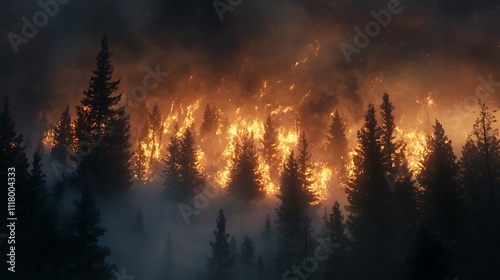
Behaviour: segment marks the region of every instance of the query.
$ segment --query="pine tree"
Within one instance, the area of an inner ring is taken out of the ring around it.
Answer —
[[[278,198],[281,202],[280,206],[276,209],[278,219],[277,222],[277,228],[279,244],[279,250],[277,258],[279,269],[285,270],[289,268],[294,264],[298,263],[305,257],[305,253],[310,249],[307,244],[313,244],[309,241],[312,230],[310,224],[310,219],[307,214],[309,207],[309,203],[302,187],[302,181],[299,169],[299,165],[294,157],[292,150],[283,167],[280,189]]]
[[[179,126],[175,125],[174,130],[167,148],[167,155],[164,161],[166,167],[164,172],[165,180],[164,184],[167,197],[174,200],[178,201],[182,201],[186,199],[186,195],[184,191],[181,187],[180,162],[180,139],[178,135],[178,127]]]
[[[449,241],[456,240],[458,232],[460,232],[461,222],[464,217],[464,211],[465,199],[463,189],[458,180],[458,167],[451,143],[446,134],[440,122],[436,120],[433,133],[427,140],[427,152],[422,164],[423,167],[418,177],[420,185],[423,189],[422,207],[424,212],[424,223],[431,231],[438,232],[441,236]]]
[[[84,97],[81,101],[81,106],[77,106],[76,138],[79,142],[78,153],[82,159],[78,167],[77,173],[80,183],[91,183],[92,187],[97,187],[104,192],[112,190],[118,190],[122,191],[130,185],[131,174],[129,168],[129,131],[130,127],[128,115],[126,116],[123,108],[116,108],[122,95],[112,96],[118,89],[120,80],[112,81],[113,68],[110,61],[111,53],[108,47],[107,35],[105,34],[101,42],[101,49],[98,53],[96,67],[90,79],[89,89],[84,92]]]
[[[66,164],[66,158],[68,153],[72,148],[74,140],[74,132],[72,126],[71,115],[69,111],[69,105],[67,105],[65,111],[61,115],[59,120],[56,124],[54,128],[54,140],[52,148],[50,154],[54,160],[58,161],[63,164]]]
[[[217,120],[216,111],[211,108],[209,104],[208,103],[204,110],[203,121],[200,130],[200,134],[205,137],[208,136],[215,134],[215,133],[217,129]]]
[[[467,242],[468,252],[460,267],[468,267],[470,277],[489,278],[500,274],[500,269],[489,261],[496,258],[496,249],[500,244],[500,239],[497,233],[500,229],[500,217],[498,209],[500,168],[500,143],[498,131],[492,127],[496,120],[494,115],[495,111],[490,112],[486,104],[478,101],[481,109],[473,127],[473,133],[469,135],[462,151],[462,157],[459,163],[462,183],[466,189],[472,208],[466,218],[468,234],[467,240],[476,240],[476,242]]]
[[[196,145],[193,132],[193,128],[187,128],[184,133],[180,143],[179,168],[179,172],[181,184],[182,189],[186,192],[187,198],[190,203],[195,195],[200,192],[202,187],[205,182],[204,176],[200,170],[198,159],[198,155],[199,151]]]
[[[304,194],[309,204],[316,204],[318,201],[318,197],[316,193],[312,189],[312,185],[314,182],[312,179],[312,173],[310,163],[311,154],[308,151],[309,144],[305,136],[305,132],[301,132],[299,140],[299,155],[297,159],[299,166],[299,177],[300,177]]]
[[[113,121],[112,133],[110,133],[109,144],[103,145],[103,148],[107,148],[109,156],[106,162],[111,165],[106,169],[110,172],[105,181],[109,183],[109,189],[119,194],[127,190],[132,183],[132,168],[130,163],[132,155],[130,151],[130,124],[129,117],[125,112],[125,107],[122,107],[117,110],[117,119]]]
[[[392,238],[389,199],[391,192],[389,186],[386,182],[384,176],[385,171],[381,149],[381,130],[377,124],[373,105],[369,104],[363,127],[358,132],[358,147],[354,159],[355,166],[354,175],[349,181],[346,191],[348,204],[346,208],[349,212],[347,224],[353,240],[351,244],[354,261],[354,267],[363,267],[363,270],[353,270],[354,274],[360,279],[372,277],[378,278],[387,277],[388,274],[380,275],[381,271],[395,272],[391,268],[392,262],[388,256],[392,253],[386,249]]]
[[[252,265],[254,264],[255,252],[255,247],[254,247],[252,239],[247,236],[249,235],[246,234],[243,241],[242,246],[242,251],[241,260],[244,265]]]
[[[229,244],[231,257],[234,262],[238,261],[239,256],[237,247],[237,243],[236,239],[234,235],[232,235]]]
[[[253,135],[246,133],[242,137],[241,142],[237,143],[234,156],[233,157],[233,163],[230,175],[230,179],[228,185],[228,192],[235,197],[246,202],[264,197],[264,190],[260,172],[258,168],[258,157],[255,146]]]
[[[8,199],[8,187],[15,188],[17,192],[16,198],[21,200],[16,201],[16,206],[20,207],[23,201],[23,193],[26,188],[29,176],[28,170],[29,166],[25,153],[26,147],[23,142],[23,134],[17,134],[15,130],[15,125],[10,114],[10,106],[9,97],[6,96],[3,109],[0,113],[0,154],[2,155],[0,158],[0,178],[8,184],[2,187],[1,196],[3,203],[7,203]],[[4,222],[7,218],[7,212],[5,208],[0,215],[0,216]],[[6,246],[7,242],[3,242],[1,247]]]
[[[381,109],[382,122],[381,127],[381,140],[382,154],[385,166],[388,172],[393,172],[396,168],[395,164],[396,152],[400,147],[400,144],[396,142],[394,134],[396,127],[393,114],[394,107],[389,100],[389,95],[386,93],[384,93],[383,98],[383,102],[380,107]]]
[[[272,174],[276,173],[279,162],[278,153],[278,132],[274,122],[271,118],[271,115],[269,114],[264,125],[264,133],[261,144],[262,146],[261,152],[264,160],[270,167],[270,173]]]
[[[329,266],[327,267],[326,276],[330,279],[342,279],[346,277],[346,272],[345,268],[348,255],[348,240],[345,231],[346,227],[342,213],[338,201],[336,201],[332,207],[331,212],[326,221],[327,235],[331,243],[338,246],[335,253],[330,255],[328,260]]]
[[[40,213],[45,203],[47,197],[46,182],[46,176],[43,172],[43,168],[42,159],[39,150],[36,150],[33,156],[33,159],[31,173],[29,177],[27,188],[24,194],[27,208],[26,213],[27,215],[23,218],[30,224],[34,222],[34,221]]]
[[[342,178],[346,176],[346,165],[348,157],[348,141],[346,137],[346,131],[344,121],[340,114],[339,114],[338,110],[335,110],[329,129],[327,132],[327,147],[331,162],[336,169],[338,170],[341,177]]]
[[[136,214],[135,224],[134,229],[135,227],[135,233],[139,235],[145,234],[143,233],[145,232],[144,225],[144,219],[141,207],[139,207]]]
[[[242,279],[256,279],[257,275],[255,267],[255,248],[252,239],[247,236],[249,235],[246,234],[243,241],[242,245],[241,254],[241,262],[243,270],[242,273]]]
[[[106,262],[106,259],[111,253],[110,249],[99,244],[99,238],[105,234],[106,229],[100,226],[100,212],[96,204],[95,200],[92,196],[89,187],[85,187],[82,191],[80,200],[74,202],[75,208],[72,218],[67,230],[70,236],[69,237],[71,246],[69,250],[71,252],[69,272],[72,279],[78,280],[97,279],[114,279],[113,271],[116,270],[115,265],[111,265]]]
[[[146,168],[145,166],[147,162],[150,159],[148,159],[142,146],[141,140],[139,140],[139,143],[136,148],[133,157],[133,168],[134,178],[138,181],[140,185],[143,185],[146,181],[148,177],[148,173]]]
[[[208,280],[227,280],[231,279],[231,273],[233,265],[233,259],[231,258],[229,244],[229,238],[230,234],[226,233],[226,220],[223,209],[220,209],[217,220],[217,230],[212,234],[215,236],[215,240],[210,242],[212,250],[211,256],[207,258],[208,276]]]
[[[266,218],[263,232],[262,233],[263,237],[268,241],[272,240],[273,234],[271,222],[269,213],[268,215],[267,213]]]
[[[381,131],[381,148],[383,160],[386,172],[385,177],[388,185],[392,192],[389,202],[392,214],[390,217],[393,235],[391,249],[390,253],[395,260],[403,260],[407,261],[412,250],[415,237],[415,233],[418,228],[417,222],[418,220],[416,198],[417,200],[417,193],[412,173],[409,168],[407,159],[405,154],[406,150],[406,143],[396,140],[395,133],[396,127],[393,114],[394,107],[389,100],[389,95],[385,92],[383,96],[383,101],[380,107],[382,120]],[[398,265],[392,270],[398,273],[398,278],[404,277],[406,267],[403,265]],[[399,261],[399,264],[404,263],[404,261]]]

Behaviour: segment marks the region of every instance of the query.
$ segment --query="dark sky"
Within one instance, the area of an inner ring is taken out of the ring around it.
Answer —
[[[377,12],[387,7],[389,0],[343,0],[339,1],[301,0],[244,0],[230,12],[224,13],[224,21],[220,20],[211,0],[162,1],[158,0],[131,0],[70,1],[59,9],[27,44],[21,45],[16,55],[8,39],[9,31],[21,35],[22,17],[32,20],[34,14],[42,9],[35,1],[4,0],[0,11],[1,31],[0,67],[1,97],[11,96],[14,115],[20,127],[26,130],[43,111],[53,118],[63,110],[65,104],[75,105],[87,85],[103,33],[108,33],[116,77],[122,77],[121,91],[127,91],[141,80],[145,73],[144,66],[160,64],[162,69],[170,69],[172,74],[168,82],[151,94],[161,98],[165,95],[210,95],[228,81],[239,86],[231,94],[242,99],[255,94],[266,80],[295,84],[297,89],[291,98],[298,100],[309,90],[311,96],[304,108],[312,113],[328,112],[340,103],[350,106],[361,106],[360,115],[369,101],[379,103],[382,92],[387,90],[403,108],[418,98],[424,98],[430,91],[442,111],[455,102],[473,93],[478,82],[477,77],[492,74],[494,81],[500,81],[500,0],[465,1],[461,0],[431,1],[401,1],[402,12],[392,16],[390,23],[358,54],[353,54],[351,63],[347,62],[339,46],[342,41],[353,45],[356,25],[362,29],[372,18],[369,11]],[[202,90],[186,93],[181,83],[194,73],[201,82]],[[305,62],[294,68],[295,62],[308,58]]]

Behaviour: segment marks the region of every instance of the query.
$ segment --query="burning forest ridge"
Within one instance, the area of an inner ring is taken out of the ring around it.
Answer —
[[[243,135],[249,134],[256,148],[258,161],[257,166],[266,195],[271,197],[277,194],[281,169],[289,152],[298,149],[301,133],[304,132],[312,157],[308,168],[313,178],[312,188],[321,201],[332,199],[330,188],[341,188],[354,167],[353,157],[356,146],[356,132],[361,125],[359,112],[351,109],[363,107],[350,100],[337,99],[333,94],[327,100],[331,105],[329,110],[322,108],[320,113],[314,111],[322,100],[312,100],[311,93],[313,89],[293,81],[299,71],[306,71],[305,67],[310,57],[317,57],[322,47],[315,39],[306,49],[302,58],[291,65],[288,73],[276,79],[263,81],[250,97],[243,97],[236,77],[224,77],[217,88],[205,86],[205,81],[195,73],[174,81],[165,79],[170,72],[157,82],[177,84],[178,92],[168,93],[174,97],[163,97],[161,87],[148,91],[126,90],[116,107],[123,106],[126,115],[130,115],[131,125],[131,159],[134,181],[140,185],[161,181],[167,149],[171,136],[181,137],[188,127],[195,135],[199,168],[209,182],[222,189],[227,187],[237,148],[241,143]],[[411,106],[418,109],[411,113],[403,114],[404,110],[397,107],[396,113],[400,112],[398,124],[395,128],[395,138],[406,143],[404,153],[413,174],[418,174],[421,162],[425,154],[426,136],[429,132],[435,102],[430,91],[423,99],[416,98]],[[331,156],[327,155],[336,139],[329,139],[336,113],[337,129],[341,129],[347,141],[347,152],[340,155],[342,164],[333,164]],[[46,151],[54,148],[54,127],[58,125],[56,113],[51,112],[51,121],[47,120],[46,113],[42,114],[44,131],[42,141]],[[71,150],[78,152],[78,139],[73,139]],[[268,152],[275,153],[276,162],[270,162]],[[378,75],[371,83],[380,83],[383,77]],[[378,92],[379,98],[367,102],[379,102],[384,92]],[[72,158],[68,166],[74,166],[76,158]],[[74,119],[70,123],[74,131],[75,125]],[[273,146],[270,151],[265,145]],[[247,71],[243,66],[241,73]],[[342,175],[344,168],[348,173]]]

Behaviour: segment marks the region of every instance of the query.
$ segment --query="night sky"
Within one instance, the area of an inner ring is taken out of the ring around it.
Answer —
[[[59,11],[25,44],[21,44],[16,54],[7,35],[11,32],[22,36],[23,16],[33,22],[33,15],[42,9],[36,1],[23,1],[3,0],[1,19],[0,79],[2,86],[1,97],[11,96],[14,116],[21,131],[26,133],[43,111],[52,121],[60,114],[65,104],[76,105],[87,85],[103,33],[108,33],[116,78],[121,77],[120,93],[125,94],[143,78],[145,67],[158,65],[171,71],[170,79],[150,94],[161,99],[168,95],[209,97],[222,88],[231,88],[229,96],[241,100],[256,95],[265,80],[294,85],[296,91],[287,93],[286,99],[300,100],[309,90],[311,94],[301,110],[311,114],[329,113],[338,105],[351,109],[353,121],[358,121],[369,101],[378,103],[383,92],[388,91],[401,111],[413,110],[413,104],[431,94],[441,115],[455,103],[473,94],[480,76],[487,78],[491,73],[493,81],[500,80],[500,1],[493,0],[471,1],[401,1],[402,12],[392,15],[391,20],[359,53],[352,54],[348,63],[339,45],[343,42],[354,46],[355,26],[363,29],[368,22],[374,20],[370,12],[387,9],[389,1],[321,1],[317,0],[299,1],[256,1],[244,0],[231,11],[224,12],[222,22],[212,2],[207,0],[169,1],[71,1],[59,7]],[[193,74],[199,86],[186,88],[185,81]],[[438,116],[446,126],[449,116]],[[491,102],[498,101],[498,97],[494,94]]]

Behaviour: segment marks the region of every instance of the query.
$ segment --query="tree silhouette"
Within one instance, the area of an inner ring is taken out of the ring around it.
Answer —
[[[226,220],[223,209],[220,209],[217,220],[217,230],[212,234],[216,237],[214,241],[210,241],[210,245],[212,249],[212,254],[207,258],[208,276],[207,274],[209,280],[226,280],[231,279],[231,273],[233,265],[233,260],[230,255],[229,240],[230,234],[226,233]]]
[[[348,158],[348,141],[346,137],[345,126],[343,119],[337,110],[335,110],[331,123],[327,132],[327,150],[330,156],[330,160],[334,167],[338,170],[341,177],[346,177],[346,162]]]
[[[56,124],[54,128],[54,140],[52,148],[50,154],[53,158],[61,163],[66,164],[66,159],[68,152],[73,148],[74,138],[74,131],[72,127],[71,115],[69,111],[69,105],[67,105],[65,111],[61,115],[59,120]]]
[[[208,103],[204,110],[203,121],[200,130],[200,134],[203,136],[209,136],[215,134],[216,130],[217,130],[218,122],[215,107],[214,110],[213,110]]]
[[[96,67],[90,79],[89,89],[84,92],[84,97],[81,101],[81,106],[77,106],[76,135],[78,141],[78,153],[81,159],[77,172],[80,183],[91,183],[92,187],[97,187],[105,193],[114,190],[122,191],[130,185],[131,176],[129,162],[130,155],[128,151],[129,145],[129,120],[125,113],[123,108],[117,108],[121,95],[112,96],[117,91],[120,80],[112,81],[113,68],[110,61],[111,53],[108,47],[107,35],[105,34],[101,42],[101,49],[97,56]]]
[[[228,192],[235,197],[246,202],[264,197],[264,191],[260,172],[258,168],[258,157],[253,136],[246,133],[242,135],[241,142],[237,143],[234,156],[233,157],[233,163],[230,175],[230,179],[228,185]]]
[[[347,224],[353,239],[351,245],[354,263],[353,272],[359,279],[373,277],[377,278],[390,276],[386,273],[382,277],[381,271],[396,273],[391,267],[390,252],[386,249],[392,238],[391,227],[391,210],[389,206],[390,189],[384,178],[385,171],[381,148],[381,130],[377,124],[373,105],[369,104],[363,127],[358,132],[358,147],[355,151],[354,161],[355,165],[354,175],[349,181],[346,191],[348,204],[346,208],[349,212]],[[363,267],[363,270],[355,270],[354,267]]]
[[[67,230],[69,234],[70,249],[70,266],[68,269],[72,279],[80,280],[95,279],[114,279],[113,271],[116,270],[115,265],[111,265],[106,262],[106,259],[111,253],[110,249],[99,244],[99,238],[105,234],[106,229],[100,226],[100,212],[93,197],[89,188],[85,187],[82,191],[80,199],[74,202],[75,210],[72,215],[71,221]]]
[[[278,219],[277,222],[277,228],[279,245],[279,249],[277,258],[278,264],[278,268],[284,271],[292,266],[293,264],[298,263],[304,258],[309,248],[307,244],[309,243],[311,230],[310,219],[307,214],[309,207],[309,202],[302,184],[302,180],[297,161],[292,150],[283,167],[279,194],[277,196],[281,202],[280,206],[276,209]]]
[[[24,202],[22,192],[26,191],[26,186],[28,182],[29,175],[28,171],[29,165],[25,153],[26,147],[23,142],[24,142],[22,134],[17,134],[15,130],[15,125],[10,114],[10,106],[9,97],[6,96],[3,109],[0,113],[0,151],[2,156],[0,158],[0,176],[7,184],[2,187],[1,196],[3,203],[7,203],[8,199],[8,188],[13,187],[18,190],[17,201],[16,203],[17,207],[22,207]],[[1,211],[0,217],[5,221],[8,213],[6,210]],[[6,246],[6,241],[1,246]],[[20,224],[25,225],[22,221]],[[15,173],[15,177],[11,175]],[[14,178],[9,180],[8,178]]]
[[[299,153],[297,160],[299,167],[299,175],[301,182],[304,194],[309,204],[313,204],[317,203],[319,199],[317,195],[312,188],[312,184],[315,182],[312,179],[312,172],[310,162],[311,155],[308,151],[309,144],[305,136],[305,132],[301,132],[298,145]]]
[[[478,101],[480,106],[479,115],[474,124],[472,134],[468,136],[467,140],[462,150],[462,157],[459,164],[460,166],[461,180],[465,187],[471,204],[472,211],[465,217],[469,236],[465,239],[477,242],[467,242],[467,257],[461,262],[460,267],[469,267],[470,277],[488,278],[492,275],[500,275],[500,269],[489,261],[496,258],[496,249],[500,244],[500,239],[496,233],[500,230],[500,217],[498,209],[498,193],[500,173],[500,143],[498,131],[492,127],[496,120],[494,115],[495,111],[489,111],[487,105]]]
[[[386,168],[388,172],[393,172],[396,167],[396,162],[397,151],[400,147],[400,143],[396,142],[394,134],[396,127],[393,114],[394,107],[390,101],[388,93],[384,93],[383,98],[383,102],[380,107],[381,109],[382,122],[381,125],[381,143],[383,160]]]
[[[278,150],[278,132],[274,122],[271,118],[271,115],[269,114],[264,125],[264,134],[261,143],[262,146],[261,151],[264,161],[269,165],[270,169],[270,173],[273,174],[277,171],[278,163],[279,165]]]

